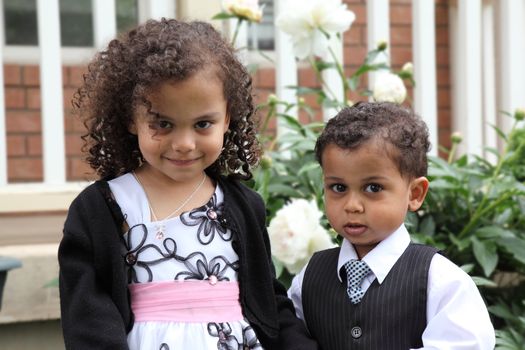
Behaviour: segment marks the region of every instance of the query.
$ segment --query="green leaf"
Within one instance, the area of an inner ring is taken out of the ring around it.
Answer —
[[[299,169],[298,174],[299,175],[304,174],[302,173],[308,172],[315,169],[316,170],[320,170],[320,165],[316,162],[312,162],[304,165]]]
[[[333,62],[327,62],[322,60],[318,60],[314,62],[315,67],[318,71],[322,71],[326,69],[333,68],[337,68],[337,64]]]
[[[525,264],[525,240],[518,238],[509,238],[505,237],[496,241],[498,245],[504,249],[508,252],[511,253],[516,260],[524,264]]]
[[[433,217],[431,216],[426,216],[421,222],[419,227],[419,231],[424,234],[430,236],[434,235],[436,227],[436,224]]]
[[[451,234],[448,235],[450,236],[448,236],[450,240],[457,248],[460,252],[464,250],[471,245],[471,240],[467,238],[461,239],[457,238],[455,235]]]
[[[497,265],[499,257],[497,253],[497,248],[496,244],[492,241],[485,240],[483,241],[478,240],[476,237],[472,237],[473,249],[474,256],[481,266],[483,270],[486,277],[490,276],[494,270]]]
[[[475,265],[472,263],[468,263],[470,264],[466,264],[459,267],[465,272],[469,274],[473,269]]]
[[[232,18],[236,18],[238,16],[229,13],[223,12],[217,14],[212,17],[213,20],[223,20]]]
[[[497,287],[497,284],[493,281],[492,280],[477,276],[471,276],[472,280],[475,282],[476,286],[493,287]]]
[[[478,229],[474,232],[474,235],[479,238],[486,239],[497,239],[505,237],[509,238],[510,237],[515,237],[515,234],[511,231],[502,228],[497,226],[485,226]]]

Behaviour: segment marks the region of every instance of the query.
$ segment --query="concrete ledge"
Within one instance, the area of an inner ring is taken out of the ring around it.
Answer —
[[[16,245],[0,247],[0,255],[12,257],[18,259],[22,262],[22,267],[10,271],[7,276],[0,313],[0,324],[4,324],[33,321],[56,320],[60,319],[59,296],[58,286],[45,286],[58,277],[58,263],[57,259],[58,243],[46,244]]]

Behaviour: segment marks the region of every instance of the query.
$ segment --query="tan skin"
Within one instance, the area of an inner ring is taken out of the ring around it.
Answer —
[[[380,242],[396,230],[404,221],[407,211],[414,211],[420,208],[428,190],[429,182],[425,177],[409,178],[402,176],[393,160],[388,157],[384,149],[385,145],[374,140],[370,140],[355,150],[345,150],[333,144],[328,145],[325,149],[322,156],[322,165],[324,177],[326,214],[331,225],[342,237],[352,243],[359,257],[362,258]]]
[[[178,82],[166,81],[154,89],[148,97],[155,115],[150,115],[144,107],[140,107],[135,113],[133,123],[129,127],[130,132],[138,136],[139,147],[146,162],[134,172],[144,187],[154,213],[159,220],[169,215],[186,200],[197,187],[205,175],[204,170],[216,161],[222,150],[224,135],[229,126],[229,117],[226,112],[227,103],[224,97],[222,83],[210,68],[198,72],[186,80]],[[195,195],[176,215],[207,203],[214,191],[216,184],[207,176],[205,182]]]

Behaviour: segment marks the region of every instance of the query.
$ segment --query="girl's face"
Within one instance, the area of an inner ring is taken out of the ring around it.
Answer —
[[[139,107],[135,112],[133,122],[130,127],[130,132],[137,135],[140,150],[146,162],[145,166],[155,175],[179,182],[194,182],[202,177],[203,171],[217,160],[222,150],[224,135],[229,125],[229,117],[226,112],[227,104],[223,94],[222,84],[215,74],[209,70],[201,70],[186,80],[178,82],[167,81],[162,83],[148,95],[148,99],[151,103],[151,114],[143,107]]]
[[[352,243],[360,258],[364,256],[380,242],[391,234],[403,223],[408,210],[417,210],[424,200],[428,187],[428,180],[424,177],[409,180],[402,177],[396,165],[388,155],[384,148],[372,141],[368,141],[356,150],[345,150],[333,144],[326,146],[322,156],[326,213],[328,219],[332,227],[343,237]]]

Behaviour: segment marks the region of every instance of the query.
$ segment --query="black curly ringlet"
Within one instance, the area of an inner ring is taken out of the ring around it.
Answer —
[[[241,179],[252,178],[251,168],[257,164],[260,154],[260,146],[256,137],[256,116],[252,93],[252,78],[242,63],[237,59],[234,48],[226,42],[220,33],[207,23],[199,21],[187,22],[164,18],[158,21],[151,20],[121,35],[109,43],[106,49],[98,53],[90,63],[82,85],[75,94],[72,101],[74,109],[86,126],[88,132],[81,137],[84,141],[83,151],[87,153],[86,160],[101,178],[113,178],[135,169],[144,161],[138,146],[138,138],[128,131],[135,108],[148,103],[146,97],[159,84],[168,81],[183,81],[203,69],[212,69],[223,84],[223,91],[227,104],[227,112],[230,117],[229,129],[225,136],[224,147],[219,158],[205,171],[214,178],[222,174]]]
[[[430,149],[428,128],[424,121],[410,109],[397,104],[386,102],[360,102],[352,106],[344,108],[334,118],[330,119],[316,142],[315,153],[317,161],[322,165],[322,155],[327,145],[334,144],[343,150],[354,150],[371,140],[384,144],[385,155],[390,157],[397,166],[401,175],[409,179],[427,175],[427,153]]]

